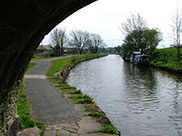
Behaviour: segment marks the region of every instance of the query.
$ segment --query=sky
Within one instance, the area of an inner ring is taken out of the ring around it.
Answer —
[[[147,22],[149,28],[158,28],[162,32],[163,40],[160,44],[159,48],[167,47],[171,44],[173,44],[173,40],[170,38],[172,30],[170,25],[172,25],[172,19],[175,13],[177,8],[182,10],[182,1],[178,0],[99,0],[81,9],[70,16],[58,25],[55,27],[60,28],[65,28],[68,35],[71,30],[79,29],[80,30],[87,31],[91,33],[95,33],[100,34],[104,41],[108,47],[114,47],[122,44],[122,42],[125,36],[121,32],[118,27],[121,27],[121,23],[126,21],[126,19],[131,17],[131,14],[137,15],[139,12]],[[50,34],[47,34],[41,44],[47,44],[51,43]]]

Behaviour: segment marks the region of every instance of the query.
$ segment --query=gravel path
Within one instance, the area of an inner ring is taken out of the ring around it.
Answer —
[[[79,121],[80,119],[78,114],[71,104],[68,101],[60,92],[59,90],[58,90],[50,84],[48,80],[46,80],[46,76],[45,76],[47,71],[50,66],[50,61],[58,59],[65,58],[66,57],[62,57],[60,58],[56,58],[43,60],[33,61],[37,63],[37,65],[32,68],[26,73],[24,78],[26,79],[24,81],[25,85],[26,95],[27,95],[32,107],[32,111],[34,116],[35,121],[41,121],[47,124],[66,123],[75,123]]]

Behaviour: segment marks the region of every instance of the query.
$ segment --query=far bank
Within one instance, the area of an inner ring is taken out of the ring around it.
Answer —
[[[151,58],[150,62],[151,66],[159,68],[165,70],[176,73],[181,74],[182,74],[182,49],[180,49],[181,55],[179,60],[177,57],[177,49],[175,48],[166,48],[164,49],[158,49],[154,51],[151,57]]]

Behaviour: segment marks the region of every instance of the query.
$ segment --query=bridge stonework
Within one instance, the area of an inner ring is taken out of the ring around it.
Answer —
[[[76,11],[85,6],[97,0],[21,0],[17,1],[13,0],[2,0],[0,3],[0,136],[14,136],[17,128],[18,117],[16,116],[17,112],[17,103],[18,93],[20,82],[24,74],[26,68],[32,57],[34,52],[45,35],[53,29],[56,25],[62,21],[67,17]]]
[[[18,88],[19,85],[17,85],[15,86],[9,90],[6,91],[8,91],[8,95],[5,97],[0,105],[0,111],[1,115],[0,126],[1,130],[0,131],[0,136],[3,135],[3,136],[6,135],[15,136],[20,128],[19,123],[19,118],[16,114],[17,106]]]

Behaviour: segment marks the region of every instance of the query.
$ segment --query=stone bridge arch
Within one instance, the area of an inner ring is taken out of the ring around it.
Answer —
[[[18,92],[20,81],[30,60],[39,44],[47,33],[67,17],[79,9],[97,0],[17,0],[2,0],[0,3],[0,135],[8,135],[12,125],[16,119],[16,107]]]

